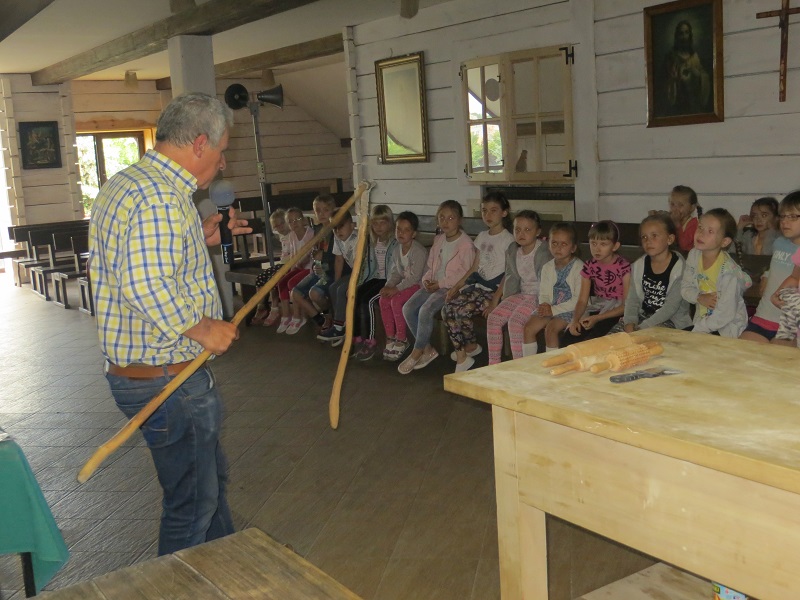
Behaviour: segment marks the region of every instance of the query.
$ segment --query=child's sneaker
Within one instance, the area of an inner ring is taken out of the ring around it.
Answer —
[[[326,342],[334,342],[340,340],[344,337],[344,329],[338,329],[334,326],[332,326],[322,331],[316,336],[319,341]]]
[[[266,318],[263,322],[263,326],[270,327],[276,324],[281,318],[279,310],[272,309]]]
[[[288,335],[293,335],[297,333],[305,324],[307,321],[306,317],[299,319],[292,319],[290,323],[285,332]]]
[[[282,318],[280,323],[276,331],[276,333],[285,333],[288,328],[292,320],[290,317],[285,317],[283,318]]]
[[[374,356],[377,350],[377,344],[374,339],[364,340],[362,347],[356,355],[355,358],[360,361],[366,361],[371,360]]]

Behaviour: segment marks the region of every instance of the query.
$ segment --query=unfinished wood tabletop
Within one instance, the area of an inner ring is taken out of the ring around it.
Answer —
[[[608,373],[594,374],[586,372],[553,377],[541,364],[545,355],[524,358],[445,377],[445,390],[521,413],[536,417],[800,494],[800,396],[797,389],[800,354],[797,348],[782,347],[662,328],[652,328],[634,335],[655,339],[663,345],[663,353],[646,364],[626,371],[655,367],[667,367],[681,370],[680,374],[613,384]]]

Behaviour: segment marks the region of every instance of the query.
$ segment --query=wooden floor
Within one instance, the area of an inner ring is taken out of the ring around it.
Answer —
[[[260,327],[246,330],[232,352],[214,361],[214,370],[226,403],[224,443],[231,465],[230,499],[237,527],[255,526],[284,543],[365,599],[386,600],[398,599],[491,600],[499,597],[490,411],[487,407],[443,392],[441,378],[454,364],[442,357],[425,370],[401,377],[393,366],[378,360],[350,365],[343,395],[340,428],[335,432],[328,427],[327,402],[339,352],[316,342],[310,328],[290,338]],[[28,457],[70,549],[72,558],[46,589],[55,589],[154,557],[161,497],[148,452],[139,438],[116,453],[94,477],[81,487],[74,479],[80,465],[124,423],[111,398],[103,374],[93,318],[74,310],[64,310],[12,284],[9,274],[0,276],[0,424],[14,435]],[[0,599],[22,599],[22,581],[17,557],[0,555]]]

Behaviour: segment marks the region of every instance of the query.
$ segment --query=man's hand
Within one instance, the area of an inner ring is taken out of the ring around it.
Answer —
[[[216,355],[220,355],[225,353],[239,336],[239,332],[238,327],[228,321],[212,319],[204,316],[199,323],[186,331],[182,334],[198,342],[207,350]]]
[[[206,245],[211,246],[219,245],[221,241],[219,229],[219,225],[222,219],[222,215],[218,213],[210,216],[203,220],[203,231]],[[233,235],[243,235],[252,233],[252,228],[248,227],[247,220],[237,218],[236,210],[232,205],[229,209],[229,216],[230,218],[228,226],[231,230]]]

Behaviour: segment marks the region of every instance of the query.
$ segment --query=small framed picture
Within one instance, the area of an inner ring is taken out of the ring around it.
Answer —
[[[62,164],[60,152],[60,145],[58,131],[58,123],[54,121],[41,121],[37,122],[19,122],[19,135],[22,164],[23,169],[61,168]]]
[[[722,0],[678,0],[644,9],[644,33],[647,73],[648,127],[670,126],[724,121],[724,110]]]

